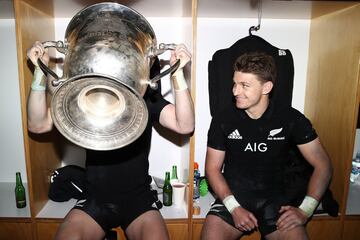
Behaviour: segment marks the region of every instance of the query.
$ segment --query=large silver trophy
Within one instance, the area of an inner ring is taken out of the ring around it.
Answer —
[[[51,101],[51,114],[55,125],[62,135],[77,145],[90,149],[99,150],[109,150],[123,147],[134,141],[143,133],[148,121],[148,112],[143,97],[148,86],[156,88],[156,82],[163,76],[178,68],[179,62],[152,79],[149,79],[149,72],[156,56],[170,49],[174,49],[174,44],[161,44],[157,46],[156,37],[151,26],[141,14],[130,8],[117,3],[99,3],[85,8],[74,16],[67,27],[64,41],[50,41],[44,42],[44,47],[54,47],[65,56],[63,68],[63,76],[60,78],[40,61],[39,62],[41,69],[55,78],[52,83],[56,88]]]

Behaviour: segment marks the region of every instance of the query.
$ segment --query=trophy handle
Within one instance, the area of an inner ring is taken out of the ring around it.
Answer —
[[[51,75],[55,80],[52,81],[52,85],[55,87],[57,86],[64,81],[54,72],[40,60],[40,57],[38,60],[38,64],[40,68],[44,73],[46,75]],[[65,44],[61,41],[46,41],[42,43],[44,47],[44,48],[55,47],[57,51],[62,53],[65,54],[67,53],[67,47],[65,47]]]
[[[157,89],[158,86],[157,82],[163,77],[168,74],[171,73],[175,72],[178,68],[180,64],[180,60],[177,60],[175,64],[170,67],[157,75],[153,78],[149,80],[149,86],[153,89]],[[151,56],[152,57],[159,55],[163,53],[168,50],[175,50],[176,46],[177,45],[172,43],[170,44],[161,43],[160,45],[159,43],[159,48],[155,50]]]

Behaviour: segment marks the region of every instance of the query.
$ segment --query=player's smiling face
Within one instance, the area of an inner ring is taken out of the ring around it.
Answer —
[[[247,109],[251,108],[255,106],[259,103],[264,92],[264,88],[265,84],[258,80],[257,76],[251,73],[246,73],[235,71],[233,78],[234,83],[233,88],[233,94],[235,98],[236,102],[236,107],[242,109]]]

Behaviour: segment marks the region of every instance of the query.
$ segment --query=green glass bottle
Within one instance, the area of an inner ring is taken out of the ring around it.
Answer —
[[[170,182],[170,172],[166,172],[165,175],[165,180],[163,188],[163,205],[166,206],[171,206],[172,204],[172,194],[173,190],[171,185]]]
[[[179,182],[179,180],[177,174],[177,167],[178,166],[174,165],[172,167],[172,172],[170,182],[171,186],[172,185],[175,183]]]
[[[16,172],[16,181],[15,192],[16,204],[17,208],[22,208],[26,207],[26,202],[25,189],[22,183],[21,175],[20,172]]]

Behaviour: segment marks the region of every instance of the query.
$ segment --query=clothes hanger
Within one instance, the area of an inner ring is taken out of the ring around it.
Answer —
[[[258,25],[256,26],[251,26],[249,29],[249,36],[252,36],[252,32],[254,31],[258,31],[259,30],[261,25],[262,11],[262,0],[258,0]]]

